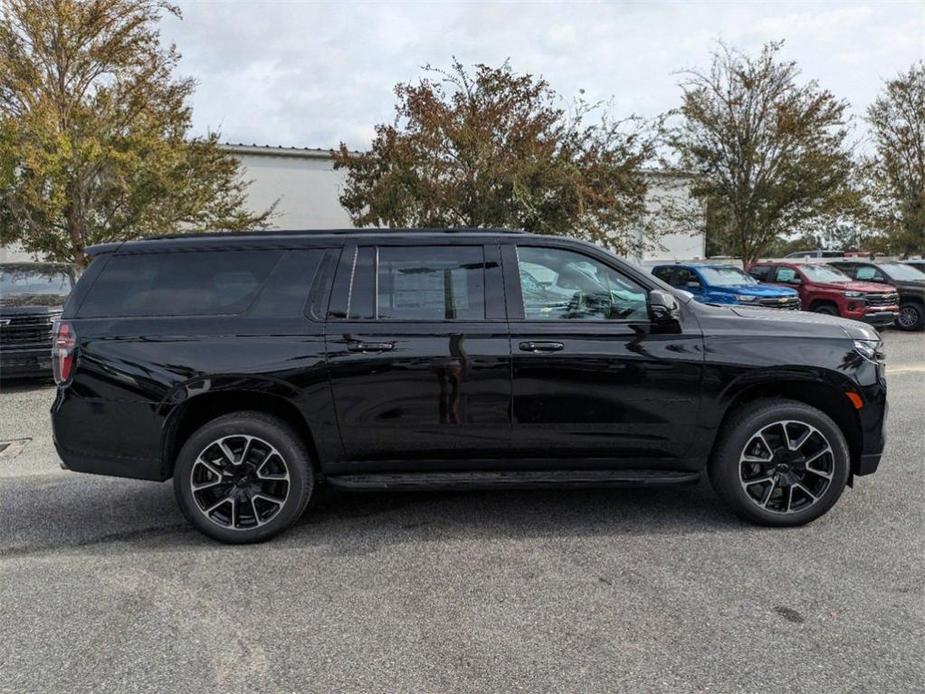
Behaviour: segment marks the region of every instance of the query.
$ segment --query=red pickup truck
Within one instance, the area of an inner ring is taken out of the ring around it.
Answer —
[[[899,298],[896,290],[878,283],[855,281],[836,268],[824,263],[806,263],[771,261],[760,261],[749,266],[748,272],[761,282],[786,286],[796,289],[800,296],[802,309],[866,322],[876,326],[892,325],[899,313]]]

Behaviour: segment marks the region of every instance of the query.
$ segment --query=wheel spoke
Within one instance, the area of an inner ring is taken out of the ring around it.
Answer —
[[[790,512],[792,506],[793,494],[794,487],[792,484],[787,490],[787,502],[785,512]]]
[[[790,450],[799,451],[812,435],[814,430],[808,426],[805,433],[800,436],[795,442],[790,442]]]
[[[800,483],[795,483],[793,488],[798,488],[804,493],[809,496],[813,503],[818,500],[818,497],[811,492],[807,487]]]
[[[221,484],[222,480],[220,476],[218,480],[197,484],[193,482],[192,486],[193,493],[202,491],[213,487],[217,485]]]
[[[827,446],[825,448],[811,456],[804,461],[804,466],[809,467],[810,464],[825,454],[831,452],[831,448]]]
[[[256,526],[262,525],[259,514],[256,507],[255,501],[255,497],[252,495],[250,499],[250,503]]]
[[[777,478],[772,476],[771,480],[771,484],[767,492],[760,505],[764,508],[766,508],[777,485]]]
[[[748,487],[757,484],[765,483],[774,481],[774,476],[768,476],[762,478],[743,481],[743,486]]]
[[[203,513],[208,516],[224,504],[229,502],[233,502],[232,496],[225,496],[206,509],[203,510]]]
[[[773,456],[771,455],[765,458],[760,458],[755,456],[749,455],[742,455],[742,462],[755,463],[767,463],[772,460]]]
[[[247,461],[247,458],[250,451],[251,446],[254,440],[254,437],[246,437],[246,441],[244,449],[241,455],[240,462],[243,463]]]
[[[273,497],[260,493],[254,493],[252,500],[262,499],[262,500],[280,507],[285,503],[285,499],[280,499]]]
[[[236,460],[232,452],[225,443],[224,438],[216,442],[221,451],[228,461],[230,465],[235,466],[239,465],[241,462]]]
[[[821,470],[816,469],[806,464],[806,471],[823,478],[827,480],[831,480],[833,476],[833,473]]]
[[[200,457],[196,462],[203,466],[208,470],[214,475],[216,475],[220,479],[224,476],[222,471],[214,466],[214,464]]]

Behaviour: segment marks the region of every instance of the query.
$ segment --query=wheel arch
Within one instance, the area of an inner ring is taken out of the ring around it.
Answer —
[[[309,423],[292,401],[278,393],[245,389],[226,389],[196,395],[174,408],[164,429],[161,462],[164,480],[172,476],[176,458],[184,444],[194,432],[206,423],[220,416],[240,411],[256,411],[273,416],[287,423],[301,438],[309,450],[312,465],[318,473],[319,467],[319,456],[314,434]]]
[[[863,447],[862,429],[858,414],[845,392],[833,384],[823,381],[795,379],[791,380],[770,380],[746,385],[727,395],[721,421],[710,450],[709,459],[712,459],[727,424],[732,415],[745,404],[763,399],[788,399],[803,403],[821,411],[831,418],[842,432],[848,445],[851,458],[851,471],[855,470],[859,462]]]
[[[819,299],[815,299],[810,303],[809,308],[810,312],[816,311],[819,307],[826,306],[834,308],[837,315],[841,315],[841,311],[838,302],[830,298],[823,298]]]

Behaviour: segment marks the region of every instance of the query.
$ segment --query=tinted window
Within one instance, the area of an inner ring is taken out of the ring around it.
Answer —
[[[517,250],[524,311],[526,320],[634,320],[647,319],[646,290],[611,268],[582,254],[562,249],[518,246]]]
[[[652,274],[660,279],[665,282],[672,284],[672,279],[671,277],[673,269],[672,267],[658,267],[654,269]]]
[[[115,256],[110,259],[90,290],[79,311],[79,317],[222,315],[241,313],[251,304],[270,272],[282,255],[282,251],[198,251],[186,252]]]
[[[697,289],[702,287],[702,284],[697,274],[689,269],[685,268],[678,268],[673,281],[673,286],[685,289]]]
[[[749,274],[756,279],[760,281],[767,281],[769,277],[771,268],[768,266],[754,266],[749,270]]]
[[[479,247],[384,247],[378,247],[378,271],[375,277],[375,294],[377,306],[369,311],[379,319],[428,320],[485,320],[485,263],[483,249]],[[359,269],[353,287],[363,295],[365,279],[359,276]],[[355,314],[351,305],[350,314]]]

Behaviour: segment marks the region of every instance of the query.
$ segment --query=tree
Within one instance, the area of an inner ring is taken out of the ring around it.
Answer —
[[[508,227],[546,234],[570,233],[627,252],[654,241],[654,231],[640,237],[628,228],[632,223],[643,229],[647,185],[641,168],[653,153],[653,141],[633,118],[615,122],[605,113],[598,122],[587,122],[601,107],[579,100],[572,113],[565,112],[546,80],[514,73],[507,61],[499,69],[477,64],[472,74],[456,60],[448,71],[425,66],[426,76],[416,84],[397,84],[394,123],[378,125],[370,151],[356,154],[341,144],[334,167],[347,169],[347,185],[340,199],[357,226],[418,227]]]
[[[675,114],[676,122],[666,129],[667,141],[679,157],[680,165],[695,175],[690,194],[707,205],[712,234],[720,245],[736,249],[745,265],[761,256],[777,238],[806,227],[815,219],[851,212],[856,201],[849,182],[852,170],[851,152],[847,144],[847,103],[839,100],[812,81],[798,86],[798,65],[777,60],[782,43],[768,43],[756,58],[721,45],[708,72],[693,70],[682,72],[682,105]]]
[[[247,181],[241,180],[238,161],[219,149],[216,133],[203,138],[188,138],[192,114],[186,103],[195,88],[192,80],[171,77],[180,57],[174,46],[161,47],[158,26],[163,12],[179,16],[178,8],[159,0],[4,0],[0,16],[0,243],[21,242],[25,250],[57,260],[86,264],[85,245],[189,229],[237,229],[265,225],[270,211],[254,215],[245,209]]]
[[[868,182],[870,219],[874,227],[885,233],[885,244],[891,251],[906,254],[925,253],[925,62],[918,62],[906,72],[887,82],[883,91],[867,111],[867,120],[871,127],[876,153],[864,162]]]

